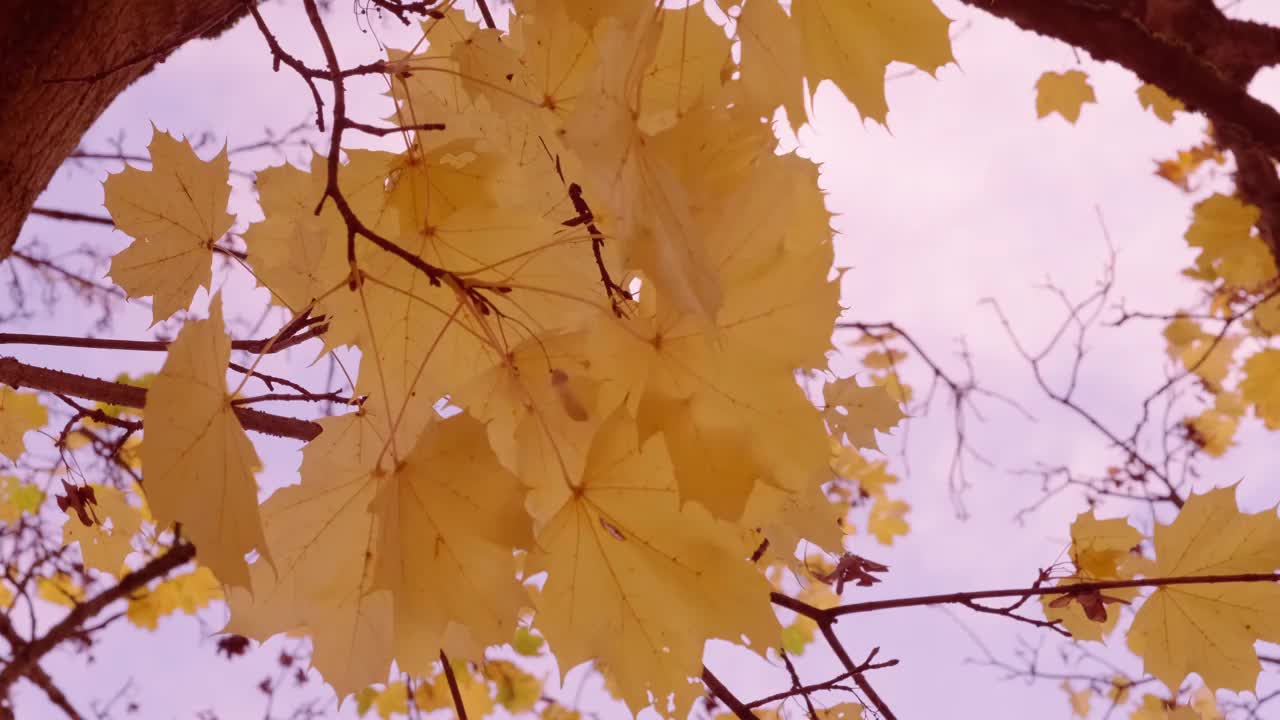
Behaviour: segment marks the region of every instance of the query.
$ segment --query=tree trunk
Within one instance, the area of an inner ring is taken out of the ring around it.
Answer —
[[[247,12],[248,0],[0,0],[0,116],[0,261],[8,257],[35,200],[87,130],[120,92],[146,73],[171,52],[193,38],[219,35]]]

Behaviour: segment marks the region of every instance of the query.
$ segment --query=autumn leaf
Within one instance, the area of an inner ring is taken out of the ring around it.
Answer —
[[[497,464],[480,423],[464,414],[431,423],[402,461],[391,463],[379,418],[354,413],[322,421],[326,431],[304,451],[303,484],[278,491],[263,506],[264,525],[278,574],[254,564],[254,594],[232,593],[232,621],[226,630],[260,639],[301,625],[314,637],[317,665],[342,695],[378,681],[394,656],[405,670],[425,675],[443,647],[452,655],[474,655],[485,645],[505,642],[514,631],[523,593],[516,578],[512,549],[529,543],[529,520],[523,509],[523,491],[513,477]]]
[[[528,603],[515,576],[512,548],[527,548],[532,542],[529,519],[524,510],[524,492],[517,479],[497,463],[482,425],[464,414],[431,424],[396,471],[380,487],[371,509],[378,519],[373,587],[391,590],[399,666],[421,674],[435,661],[452,625],[462,626],[480,647],[503,642],[513,633],[520,608]]]
[[[44,426],[48,420],[47,411],[40,402],[37,395],[30,393],[21,393],[7,387],[0,387],[0,454],[15,462],[23,452],[23,438],[26,432],[36,430]]]
[[[1191,439],[1211,457],[1222,457],[1231,446],[1240,421],[1247,407],[1241,393],[1223,390],[1215,395],[1214,406],[1206,409],[1196,416],[1183,420]]]
[[[1177,359],[1187,371],[1195,373],[1212,392],[1220,391],[1229,371],[1235,350],[1243,340],[1243,335],[1219,335],[1203,331],[1198,323],[1184,316],[1178,316],[1171,320],[1164,333],[1167,343],[1167,352],[1171,358]]]
[[[0,476],[0,523],[15,524],[25,514],[33,514],[37,512],[45,497],[45,493],[37,487],[23,482],[16,477],[8,476]]]
[[[327,157],[312,155],[310,169],[305,171],[288,164],[261,170],[256,174],[256,186],[265,218],[245,231],[244,237],[256,279],[272,293],[273,301],[296,313],[347,280],[351,270],[347,255],[347,227],[334,203],[326,202],[318,215],[315,211],[327,184]],[[387,203],[385,188],[388,170],[393,154],[351,149],[339,173],[339,185],[351,208],[366,226],[385,232],[399,225],[396,210]],[[351,293],[339,293],[320,301],[314,311],[317,315],[353,312]],[[372,268],[379,268],[374,250],[368,244],[361,244],[356,258]],[[339,344],[351,338],[341,337],[335,342]]]
[[[698,692],[686,680],[699,674],[704,642],[712,637],[735,638],[746,635],[761,649],[777,641],[777,624],[767,603],[768,585],[745,558],[747,553],[730,526],[714,519],[697,503],[680,504],[675,481],[659,435],[639,446],[634,423],[620,410],[601,428],[588,458],[582,479],[540,532],[530,559],[532,571],[545,569],[549,576],[536,602],[538,623],[564,669],[596,657],[608,665],[618,682],[622,697],[634,711],[648,705],[651,690],[662,707],[668,695],[674,692],[676,712],[683,712]]]
[[[112,258],[110,276],[133,297],[153,296],[153,322],[159,322],[188,307],[198,287],[210,287],[213,246],[230,228],[234,219],[226,210],[230,192],[227,148],[209,161],[201,161],[190,144],[154,128],[149,150],[152,167],[148,172],[128,165],[123,172],[111,175],[104,183],[104,204],[117,228],[134,239],[132,244]]]
[[[1179,705],[1172,701],[1168,701],[1151,694],[1145,694],[1141,704],[1130,716],[1131,720],[1203,720],[1190,706]]]
[[[536,657],[542,654],[542,651],[545,641],[541,636],[533,634],[527,627],[521,626],[517,628],[512,644],[513,649],[520,655],[527,657]]]
[[[1073,124],[1077,122],[1084,104],[1096,102],[1096,97],[1085,73],[1077,69],[1064,72],[1046,72],[1041,75],[1036,85],[1037,94],[1036,103],[1037,116],[1041,118],[1055,112],[1062,116],[1067,121]]]
[[[469,715],[479,718],[487,716],[494,708],[494,702],[487,683],[484,677],[471,671],[466,664],[451,660],[462,703]],[[444,672],[437,672],[429,682],[422,682],[415,688],[414,695],[415,705],[425,711],[448,709],[452,710],[455,706],[451,690]]]
[[[56,573],[50,576],[38,578],[36,582],[37,589],[36,594],[39,598],[53,604],[70,608],[81,602],[85,599],[85,590],[81,584],[65,573]]]
[[[194,571],[167,578],[153,588],[130,597],[126,614],[131,623],[142,629],[156,630],[161,618],[179,611],[189,615],[224,597],[219,582],[206,567],[198,567]]]
[[[817,720],[859,720],[864,717],[862,705],[855,703],[841,703],[817,711]]]
[[[1145,670],[1176,692],[1188,673],[1198,673],[1210,689],[1253,690],[1261,667],[1254,647],[1257,640],[1280,641],[1280,624],[1273,610],[1280,601],[1280,588],[1272,583],[1212,583],[1158,587],[1139,609],[1128,634],[1128,647],[1143,659]],[[1274,572],[1280,568],[1280,521],[1274,509],[1247,515],[1237,509],[1234,486],[1191,496],[1171,524],[1157,526],[1154,536],[1157,576],[1170,577]]]
[[[113,575],[119,574],[124,561],[131,550],[131,540],[140,527],[142,519],[138,509],[130,504],[125,493],[113,487],[94,484],[92,489],[95,500],[87,510],[92,523],[86,526],[74,512],[64,515],[62,530],[62,541],[64,545],[79,543],[83,561],[86,566]]]
[[[820,79],[832,80],[864,116],[884,125],[888,110],[884,92],[885,69],[892,62],[909,63],[931,74],[953,61],[949,33],[950,22],[930,0],[871,0],[867,2],[851,3],[834,0],[795,0],[791,6],[792,20],[799,28],[805,58],[804,73],[814,91]],[[799,87],[799,78],[794,78],[789,87],[779,84],[779,90]],[[792,123],[798,123],[800,118],[792,117]]]
[[[1201,250],[1195,259],[1197,276],[1220,278],[1233,287],[1252,288],[1276,276],[1275,262],[1263,241],[1253,230],[1260,216],[1259,209],[1231,196],[1216,194],[1196,204],[1192,222],[1185,235],[1188,245]]]
[[[320,420],[324,432],[303,450],[303,483],[278,490],[262,506],[263,529],[275,567],[261,560],[250,566],[253,592],[235,586],[229,589],[227,599],[232,615],[223,631],[264,641],[281,632],[302,631],[311,635],[314,646],[312,662],[341,697],[384,680],[394,654],[393,604],[390,591],[372,588],[375,523],[369,509],[378,487],[371,477],[386,442],[377,431],[382,425],[358,413]]]
[[[1149,110],[1161,120],[1167,124],[1172,124],[1174,120],[1174,113],[1185,110],[1184,104],[1179,100],[1170,96],[1159,87],[1151,84],[1144,84],[1137,90],[1137,97],[1142,107]]]
[[[899,402],[882,386],[875,385],[866,387],[858,385],[854,375],[825,384],[823,388],[825,403],[824,417],[835,439],[845,438],[857,448],[879,449],[874,430],[886,433],[906,417],[901,410]]]
[[[261,465],[255,450],[237,419],[225,378],[232,344],[224,329],[221,297],[214,295],[208,320],[188,321],[170,347],[164,365],[147,394],[146,407],[147,428],[141,448],[147,504],[161,527],[181,522],[183,535],[197,545],[200,562],[210,568],[222,583],[248,587],[250,580],[244,555],[255,548],[269,558],[258,511],[256,471]]]
[[[1126,561],[1132,556],[1132,551],[1143,539],[1143,535],[1123,518],[1099,519],[1090,511],[1078,515],[1071,528],[1070,556],[1076,569],[1072,575],[1058,580],[1056,585],[1069,586],[1093,581],[1133,578],[1132,566]],[[1109,590],[1071,595],[1042,595],[1040,599],[1046,620],[1059,622],[1075,638],[1081,640],[1100,641],[1116,627],[1120,616],[1115,606],[1132,601],[1138,594],[1137,588],[1117,588]]]
[[[1253,354],[1244,362],[1242,368],[1244,377],[1240,384],[1240,391],[1244,400],[1252,406],[1257,417],[1263,421],[1269,429],[1280,429],[1280,386],[1280,350],[1266,349]]]
[[[895,537],[906,535],[909,531],[909,526],[905,519],[906,513],[910,511],[911,505],[905,501],[892,499],[883,496],[875,498],[868,520],[868,529],[882,545],[892,545]]]
[[[542,698],[543,680],[523,670],[513,662],[501,660],[489,660],[484,663],[482,670],[484,676],[496,686],[495,702],[511,713],[522,713],[530,711]]]
[[[741,42],[741,79],[738,84],[744,110],[760,117],[771,118],[779,104],[784,108],[791,126],[798,127],[806,121],[805,98],[801,80],[805,73],[805,46],[797,24],[791,21],[779,2],[772,0],[745,3],[737,22],[737,35]]]
[[[1190,191],[1190,177],[1207,162],[1211,161],[1220,165],[1224,163],[1226,158],[1220,149],[1211,141],[1207,141],[1199,145],[1194,146],[1186,150],[1179,150],[1173,159],[1157,161],[1156,175],[1167,180],[1185,191]]]

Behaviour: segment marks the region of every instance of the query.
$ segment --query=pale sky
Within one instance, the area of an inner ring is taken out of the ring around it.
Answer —
[[[964,338],[982,383],[1027,405],[1038,423],[986,401],[987,423],[970,425],[971,441],[995,466],[970,465],[969,519],[959,519],[947,489],[953,435],[944,397],[933,415],[913,421],[908,452],[912,472],[897,489],[912,504],[911,533],[889,549],[860,534],[849,547],[893,568],[877,587],[846,589],[849,601],[1030,584],[1039,569],[1061,559],[1071,519],[1085,508],[1082,497],[1065,492],[1017,525],[1012,516],[1040,498],[1039,480],[1009,473],[1037,461],[1095,472],[1117,459],[1101,438],[1077,418],[1045,401],[989,308],[978,305],[985,296],[998,300],[1023,338],[1036,348],[1063,313],[1059,299],[1035,287],[1047,278],[1079,298],[1100,279],[1107,253],[1096,213],[1100,212],[1117,250],[1117,293],[1131,309],[1170,312],[1195,300],[1195,288],[1177,274],[1194,257],[1182,240],[1194,200],[1153,174],[1154,162],[1200,141],[1204,121],[1185,112],[1169,127],[1138,106],[1135,77],[1122,69],[1089,61],[1062,43],[1036,37],[952,1],[940,4],[956,22],[955,63],[932,77],[919,72],[888,83],[889,129],[863,122],[830,85],[819,89],[812,126],[799,136],[807,154],[822,162],[822,183],[836,216],[838,263],[849,266],[842,289],[848,319],[898,322],[954,373],[963,374],[955,340]],[[981,653],[955,617],[1006,660],[1018,639],[1044,643],[1050,658],[1058,636],[999,618],[925,608],[853,617],[836,628],[856,658],[875,646],[901,664],[869,677],[899,717],[1067,718],[1070,710],[1056,682],[1003,682],[994,669],[964,663]],[[215,41],[191,43],[117,99],[83,143],[96,150],[123,132],[127,151],[141,152],[155,126],[188,137],[205,132],[235,147],[312,117],[310,94],[294,73],[272,73],[264,42],[249,22]],[[106,633],[88,681],[106,696],[132,675],[144,718],[189,718],[209,707],[225,718],[260,717],[263,703],[254,686],[277,655],[273,645],[236,663],[217,658],[203,633],[221,626],[222,609],[211,610],[198,622],[182,616],[165,619],[157,633],[145,635],[121,623]],[[1158,323],[1094,331],[1080,381],[1079,401],[1117,429],[1131,428],[1138,400],[1160,384],[1168,370]],[[1201,463],[1203,488],[1244,480],[1240,495],[1252,510],[1280,500],[1262,430],[1250,421],[1238,436],[1241,446],[1220,461]],[[1085,107],[1078,124],[1034,116],[1034,85],[1042,71],[1086,70],[1099,100]],[[162,355],[13,348],[21,359],[101,377],[159,367]],[[755,698],[786,687],[786,673],[721,647],[709,653],[708,664],[743,699]],[[40,205],[101,213],[101,180],[112,166],[102,164],[61,170]],[[56,253],[87,244],[116,252],[129,242],[122,234],[34,218],[18,245],[37,237]],[[336,3],[327,20],[347,65],[381,56],[373,34],[360,31],[347,3]],[[295,8],[271,3],[263,11],[286,46],[320,64],[314,40]],[[268,465],[261,481],[270,489],[296,481],[299,443],[254,438]],[[265,299],[242,272],[216,274],[229,308],[251,324]],[[360,119],[375,121],[390,110],[375,80],[358,81],[351,97]],[[120,315],[111,336],[147,338],[150,311],[142,307]],[[806,681],[824,680],[836,673],[834,661],[815,645],[799,664]],[[84,672],[81,659],[54,656],[44,664],[55,677],[70,678]],[[232,207],[244,224],[259,214],[241,179]],[[234,167],[248,171],[282,161],[268,151],[235,158]],[[57,331],[83,332],[87,323],[70,308],[60,308]],[[376,32],[393,46],[411,44],[398,22],[387,21]],[[1268,74],[1254,89],[1263,99],[1280,97],[1280,81]],[[265,368],[301,367],[310,351],[293,351]],[[39,692],[19,684],[18,707],[38,707]],[[912,361],[906,376],[921,392],[927,383],[924,367]],[[900,473],[900,432],[882,444]],[[585,695],[608,719],[617,713],[594,689]],[[1066,354],[1045,366],[1054,382],[1063,380]],[[1133,659],[1119,646],[1109,656],[1134,669]],[[1140,510],[1113,503],[1101,513],[1110,516]],[[1245,1],[1234,12],[1254,12],[1266,3]],[[319,365],[306,375],[317,386],[325,379]],[[832,367],[851,369],[849,357],[835,356]],[[51,331],[48,323],[6,330]],[[194,311],[202,316],[207,299],[201,292]],[[1149,530],[1150,518],[1137,513],[1134,522]]]

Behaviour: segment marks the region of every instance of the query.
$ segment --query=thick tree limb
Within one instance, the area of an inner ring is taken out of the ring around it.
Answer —
[[[0,63],[5,69],[0,75],[0,188],[0,260],[7,258],[32,205],[64,160],[74,151],[81,138],[116,96],[176,49],[193,38],[217,36],[247,12],[250,3],[243,0],[23,0],[0,0]]]
[[[145,406],[146,388],[93,378],[25,364],[12,357],[0,357],[0,384],[18,388],[22,387],[103,402],[124,407],[141,408]],[[319,423],[271,414],[238,405],[233,409],[244,429],[278,437],[286,437],[306,441],[312,440],[322,432]]]
[[[66,716],[72,720],[83,720],[82,716],[44,669],[34,662],[29,664],[25,672],[27,679],[45,692],[51,703],[63,711]],[[11,654],[15,655],[28,644],[18,633],[16,629],[4,613],[0,613],[0,635],[9,645]]]

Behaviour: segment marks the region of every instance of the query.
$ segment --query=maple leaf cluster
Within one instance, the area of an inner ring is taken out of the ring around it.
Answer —
[[[258,172],[256,186],[265,218],[245,231],[246,268],[294,320],[323,319],[325,350],[356,347],[361,365],[348,413],[319,421],[324,431],[303,449],[302,481],[257,504],[258,459],[225,381],[231,349],[216,293],[209,318],[185,323],[147,395],[140,457],[148,512],[160,528],[175,525],[227,591],[233,633],[254,638],[303,629],[315,639],[314,663],[342,695],[385,679],[389,665],[426,677],[439,656],[480,657],[487,646],[511,641],[527,609],[565,668],[593,659],[604,664],[629,706],[690,707],[707,639],[743,639],[761,653],[780,637],[763,565],[790,562],[801,538],[840,551],[842,509],[821,491],[832,476],[832,448],[870,447],[903,416],[884,386],[839,381],[825,417],[796,382],[797,373],[824,368],[839,305],[830,223],[813,163],[778,151],[770,120],[780,105],[794,124],[805,117],[805,80],[834,79],[869,118],[885,120],[884,69],[895,59],[932,71],[951,60],[946,19],[927,0],[868,4],[755,1],[726,13],[705,3],[665,9],[640,0],[604,4],[518,1],[506,32],[477,26],[456,9],[431,14],[418,47],[388,53],[391,122],[406,129],[404,152],[357,150]],[[106,180],[105,204],[117,226],[136,240],[112,260],[111,277],[132,296],[152,296],[155,322],[189,306],[198,288],[211,286],[210,262],[219,238],[231,228],[227,153],[202,162],[188,144],[156,131],[148,171],[130,168]],[[874,489],[873,525],[884,542],[905,531],[905,506]],[[67,536],[90,552],[133,526],[92,524]]]

